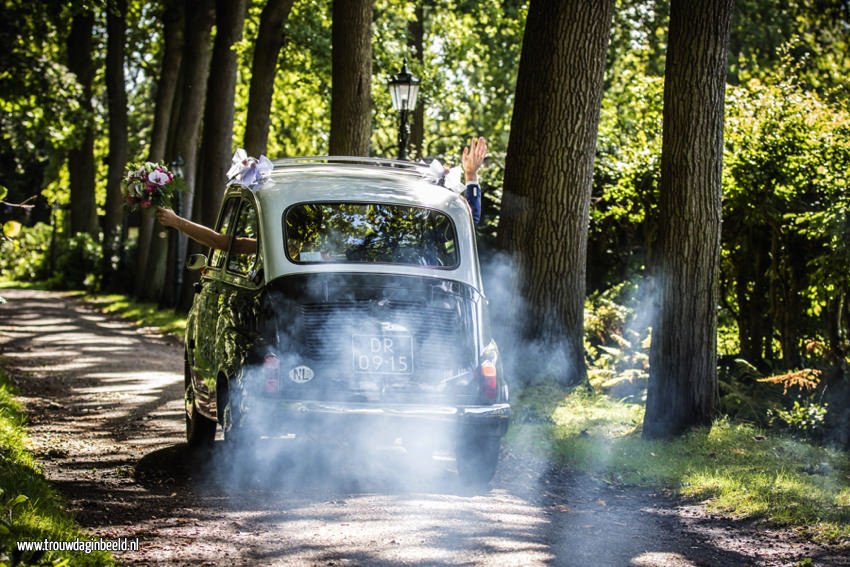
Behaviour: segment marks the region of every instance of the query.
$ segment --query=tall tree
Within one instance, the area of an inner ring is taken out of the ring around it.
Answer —
[[[587,237],[594,157],[607,45],[613,10],[613,0],[593,2],[531,0],[523,41],[505,173],[502,213],[498,241],[499,247],[511,253],[517,264],[519,293],[526,303],[525,318],[521,323],[525,338],[565,358],[557,377],[563,384],[577,384],[587,379],[582,338],[586,264]]]
[[[215,0],[185,0],[185,26],[179,97],[180,105],[172,107],[169,131],[173,135],[166,145],[166,155],[168,160],[182,159],[184,164],[184,192],[178,197],[182,200],[181,214],[190,211],[194,192],[199,139],[212,51],[210,37],[215,18],[216,5]],[[155,230],[145,273],[150,277],[150,284],[145,290],[147,299],[161,299],[166,282],[167,254],[167,239],[165,230],[160,227]],[[173,292],[170,298],[173,303]]]
[[[3,16],[0,20],[0,96],[0,174],[0,185],[9,188],[8,202],[21,202],[36,195],[56,175],[59,164],[67,158],[67,150],[74,145],[75,125],[84,122],[85,114],[80,112],[79,103],[81,90],[74,76],[68,72],[66,61],[58,55],[65,52],[66,35],[57,33],[59,29],[65,29],[68,21],[63,16],[63,2],[31,2],[27,0],[5,0],[3,4]]]
[[[218,0],[216,8],[216,33],[209,75],[205,107],[200,162],[203,170],[192,207],[192,216],[207,226],[214,226],[219,209],[232,149],[235,88],[237,73],[237,55],[233,48],[242,36],[248,0]],[[192,299],[191,286],[186,285],[182,296],[172,298],[180,301],[182,309],[188,310]],[[185,237],[180,235],[185,244],[176,251],[182,257],[186,254]],[[175,278],[181,278],[183,274],[175,274]],[[172,287],[166,289],[166,297]]]
[[[148,159],[155,162],[160,162],[166,160],[166,146],[169,134],[171,119],[179,81],[183,50],[183,30],[185,23],[185,0],[169,0],[164,4],[162,13],[163,25],[163,39],[161,64],[156,87],[154,120]],[[135,291],[136,296],[143,296],[150,282],[146,272],[153,233],[154,219],[153,214],[143,214],[140,223],[136,263],[136,274],[145,274],[146,277],[137,277]]]
[[[268,0],[262,12],[254,53],[252,65],[244,143],[248,155],[256,156],[266,153],[270,120],[270,112],[278,59],[284,40],[284,27],[295,0]]]
[[[410,57],[417,62],[421,68],[424,64],[424,54],[425,8],[422,1],[416,4],[414,12],[414,18],[408,22],[407,33],[407,44]],[[413,159],[419,159],[423,157],[423,149],[425,130],[425,101],[421,100],[412,111],[410,141],[411,154]]]
[[[104,273],[106,286],[112,285],[111,280],[119,267],[120,259],[115,257],[122,252],[121,233],[123,214],[121,187],[124,170],[128,157],[128,137],[127,94],[125,89],[124,56],[126,36],[126,26],[127,0],[110,0],[107,4],[107,31],[106,80],[107,94],[109,146],[107,192],[105,209],[103,249],[104,253]]]
[[[373,0],[333,0],[331,129],[329,155],[368,156],[372,121],[371,108],[372,46],[371,42],[372,30]]]
[[[655,318],[650,356],[650,376],[643,434],[648,438],[664,438],[679,434],[694,426],[710,424],[713,417],[717,393],[716,365],[718,282],[720,257],[721,183],[727,45],[734,0],[673,0],[671,4],[668,47],[665,74],[660,195],[660,230],[657,261],[654,271],[656,286]]]
[[[216,12],[216,34],[208,83],[208,93],[204,110],[204,127],[201,148],[202,152],[203,174],[197,197],[198,205],[193,208],[194,217],[207,226],[214,225],[219,210],[226,173],[233,150],[232,145],[235,89],[237,72],[237,56],[233,46],[241,40],[248,0],[218,0]]]
[[[94,235],[98,233],[95,187],[94,139],[93,109],[92,102],[94,71],[93,54],[93,40],[94,14],[86,7],[81,7],[72,20],[70,33],[67,38],[68,68],[75,75],[82,90],[79,103],[84,116],[79,135],[79,144],[69,151],[68,158],[69,181],[70,187],[71,224],[70,228],[72,234],[84,232]]]

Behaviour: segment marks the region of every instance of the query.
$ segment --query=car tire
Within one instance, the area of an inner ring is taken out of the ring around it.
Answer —
[[[234,398],[231,394],[229,385],[223,388],[220,383],[219,390],[221,395],[219,399],[219,406],[222,412],[221,417],[221,422],[226,449],[230,452],[246,450],[250,451],[253,447],[253,443],[254,439],[250,431],[246,430],[239,415],[238,404],[234,404]]]
[[[500,443],[500,437],[493,435],[468,434],[459,440],[456,449],[456,463],[460,479],[463,483],[474,486],[483,486],[488,484],[494,476],[499,457]]]
[[[217,425],[215,421],[204,416],[198,411],[191,376],[188,360],[184,361],[184,396],[186,435],[187,442],[190,447],[202,447],[211,446],[214,442]]]

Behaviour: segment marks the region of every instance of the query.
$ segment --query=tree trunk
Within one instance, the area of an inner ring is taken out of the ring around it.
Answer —
[[[235,91],[238,63],[233,46],[241,40],[248,0],[219,0],[216,17],[216,36],[212,62],[209,77],[208,95],[204,112],[204,128],[202,144],[202,158],[204,166],[203,180],[198,197],[203,215],[197,217],[201,223],[211,227],[215,222],[220,206],[226,180],[225,176],[233,151],[232,147]]]
[[[268,0],[262,12],[254,53],[252,65],[244,144],[248,155],[256,157],[266,152],[270,122],[270,111],[279,54],[284,42],[284,27],[295,0]]]
[[[408,50],[413,58],[419,63],[420,67],[424,64],[424,25],[425,9],[421,2],[415,6],[415,19],[408,22],[408,34],[407,38]],[[424,121],[425,117],[425,101],[421,100],[412,112],[410,141],[411,159],[422,159],[425,129]]]
[[[195,199],[193,216],[206,226],[214,226],[220,205],[226,180],[225,175],[230,163],[232,148],[235,91],[238,63],[234,45],[241,40],[248,0],[219,0],[216,9],[216,33],[208,82],[201,150],[201,161],[204,169]],[[193,297],[191,281],[187,281],[180,291],[180,308],[187,311]],[[177,249],[182,259],[186,253],[186,246]],[[176,274],[182,277],[186,274]]]
[[[758,368],[763,368],[765,359],[773,333],[771,322],[768,277],[770,262],[770,237],[765,228],[743,228],[744,233],[737,244],[730,244],[730,249],[734,250],[732,259],[735,270],[735,289],[738,306],[737,321],[740,349],[740,353],[743,358]]]
[[[83,8],[73,19],[67,40],[68,60],[68,69],[75,74],[82,89],[80,105],[85,117],[85,123],[82,127],[81,141],[77,147],[69,151],[68,160],[70,191],[70,228],[71,234],[83,232],[96,236],[98,232],[95,189],[94,136],[92,96],[92,85],[94,74],[94,66],[92,58],[92,35],[94,23],[94,16],[92,12]]]
[[[593,2],[531,0],[523,42],[505,171],[503,202],[497,245],[512,254],[517,266],[517,290],[526,307],[516,310],[524,315],[520,324],[524,338],[542,349],[539,358],[555,365],[556,378],[563,384],[577,384],[586,380],[583,343],[583,323],[588,225],[596,140],[608,38],[613,11],[613,0]]]
[[[166,145],[168,139],[173,108],[175,103],[183,51],[183,28],[185,24],[184,0],[170,0],[165,5],[163,14],[164,32],[164,48],[159,79],[157,83],[154,121],[148,160],[155,162],[165,161]],[[136,262],[136,280],[135,295],[140,298],[149,284],[148,261],[151,246],[155,220],[152,213],[141,214]]]
[[[807,269],[806,260],[809,255],[806,250],[807,241],[796,238],[792,235],[786,235],[782,237],[783,242],[782,247],[785,254],[782,261],[780,287],[782,295],[780,300],[781,312],[777,314],[780,324],[780,343],[782,348],[783,364],[785,369],[799,369],[802,365],[802,339],[804,314],[801,299],[801,295],[806,286],[803,276]]]
[[[123,253],[122,230],[124,211],[121,185],[128,156],[128,136],[127,97],[125,89],[124,60],[127,4],[126,0],[110,0],[107,4],[107,33],[106,80],[109,121],[108,133],[109,141],[108,174],[104,224],[103,254],[104,268],[104,286],[109,289],[115,289],[115,277],[120,269]]]
[[[177,117],[176,125],[171,129],[175,137],[166,144],[173,152],[165,158],[170,162],[179,157],[184,161],[184,191],[176,196],[180,213],[188,216],[194,192],[199,136],[205,99],[211,52],[211,31],[215,18],[215,0],[186,0],[185,13],[184,49],[182,58],[179,101],[181,106],[172,112],[172,121]],[[168,231],[158,226],[155,231],[149,259],[147,273],[156,276],[148,288],[150,298],[173,306],[175,297],[173,286],[174,258],[168,261]],[[170,296],[165,298],[166,289]],[[168,277],[169,270],[172,277]]]
[[[332,31],[332,99],[331,104],[330,155],[367,156],[369,152],[372,119],[371,112],[371,73],[372,62],[371,31],[373,8],[373,0],[333,0]]]
[[[660,230],[659,253],[655,270],[657,301],[650,357],[650,376],[643,435],[648,438],[665,438],[680,434],[695,426],[710,425],[714,414],[717,392],[716,362],[718,285],[720,256],[721,186],[726,57],[733,0],[672,0],[665,78],[660,196]]]

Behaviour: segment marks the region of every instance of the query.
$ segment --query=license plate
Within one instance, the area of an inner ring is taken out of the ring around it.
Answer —
[[[373,335],[352,335],[353,368],[355,372],[364,373],[393,374],[411,374],[413,370],[413,359],[412,338],[408,335],[377,336]]]

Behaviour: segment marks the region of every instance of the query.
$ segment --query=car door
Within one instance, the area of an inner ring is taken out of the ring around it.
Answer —
[[[190,339],[190,347],[193,353],[191,364],[195,381],[195,394],[200,406],[209,413],[215,413],[215,387],[218,365],[216,351],[216,344],[226,287],[222,280],[227,251],[212,249],[209,253],[209,257],[205,271],[201,278],[201,289],[195,300],[193,326],[193,335]],[[222,234],[231,234],[241,199],[237,196],[227,198],[223,204],[216,230]]]
[[[221,309],[218,324],[218,332],[216,348],[219,356],[219,369],[228,377],[235,377],[242,367],[258,336],[259,297],[262,287],[262,265],[260,253],[260,234],[256,205],[246,197],[241,200],[232,232],[233,237],[228,252],[221,278],[222,286]]]

